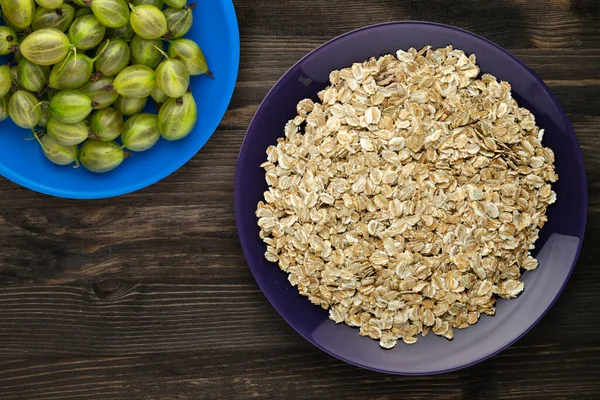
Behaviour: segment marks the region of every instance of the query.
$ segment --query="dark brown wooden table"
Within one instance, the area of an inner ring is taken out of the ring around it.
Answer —
[[[472,0],[450,1],[412,0],[244,0],[235,1],[241,30],[242,50],[240,77],[230,110],[208,145],[187,165],[165,180],[143,191],[114,199],[84,202],[49,198],[0,179],[0,400],[123,399],[175,399],[179,400],[268,398],[281,399],[585,399],[600,398],[600,170],[600,2],[593,0]],[[565,291],[546,317],[515,345],[489,360],[461,371],[433,377],[386,376],[347,365],[313,347],[283,321],[264,298],[247,267],[238,242],[233,211],[233,179],[238,152],[246,128],[261,99],[283,73],[309,50],[348,30],[383,21],[409,19],[441,22],[464,28],[491,39],[517,55],[546,81],[569,114],[584,153],[590,186],[590,203],[587,235],[578,265]]]

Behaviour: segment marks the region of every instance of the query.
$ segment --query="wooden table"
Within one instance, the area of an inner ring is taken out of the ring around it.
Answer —
[[[236,3],[241,31],[242,51],[240,78],[229,112],[209,144],[187,165],[167,179],[143,191],[114,199],[84,202],[49,198],[0,179],[0,400],[119,399],[244,399],[248,398],[307,399],[501,399],[598,398],[600,390],[600,234],[600,4],[594,0],[463,0],[459,1],[393,0],[240,0]],[[276,313],[259,290],[245,262],[238,242],[233,211],[233,180],[238,151],[247,126],[263,96],[290,66],[314,47],[346,31],[377,22],[408,19],[437,21],[461,27],[489,38],[522,59],[546,81],[569,114],[584,153],[590,185],[590,204],[587,236],[576,270],[559,300],[543,320],[512,347],[489,360],[464,370],[435,377],[407,377],[387,376],[350,366],[316,349],[290,328]]]

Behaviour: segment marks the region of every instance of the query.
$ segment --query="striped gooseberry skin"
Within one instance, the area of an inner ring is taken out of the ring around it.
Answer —
[[[94,111],[90,120],[90,130],[96,139],[102,141],[112,141],[119,137],[119,136],[123,130],[124,122],[123,114],[114,107],[109,107],[105,109]]]
[[[68,146],[78,145],[84,142],[89,137],[89,130],[86,124],[82,121],[70,124],[61,122],[56,119],[51,117],[48,122],[46,129],[47,129],[47,134],[51,136],[59,145]]]
[[[151,148],[157,143],[160,138],[160,133],[158,127],[158,118],[155,114],[145,113],[140,113],[128,119],[125,124],[121,136],[121,141],[126,148],[132,151],[139,152],[145,151]]]
[[[24,129],[33,129],[38,123],[41,117],[41,108],[38,106],[39,102],[34,95],[24,90],[19,90],[13,94],[10,99],[8,109],[9,115],[15,124]]]
[[[153,69],[159,65],[163,57],[161,51],[163,48],[163,44],[161,40],[155,39],[145,39],[135,34],[130,43],[131,59],[133,64],[145,65]]]
[[[131,52],[128,43],[122,39],[116,39],[110,41],[102,53],[100,55],[100,49],[98,50],[97,57],[95,64],[96,70],[106,76],[114,76],[127,67],[131,57]]]
[[[171,141],[179,140],[189,135],[192,131],[197,121],[198,116],[196,103],[191,93],[186,93],[181,99],[170,99],[161,106],[158,116],[159,131],[164,139]]]
[[[156,75],[154,70],[147,66],[141,65],[133,65],[126,68],[117,75],[114,81],[113,86],[119,95],[132,98],[145,98],[149,96],[156,86]]]
[[[82,165],[91,172],[100,173],[104,173],[112,170],[118,167],[125,159],[125,153],[119,144],[113,141],[107,141],[107,142],[89,139],[81,147],[79,154],[79,159]]]
[[[26,59],[35,64],[47,66],[56,64],[65,58],[69,52],[71,45],[68,37],[62,31],[52,28],[45,28],[33,32],[26,37],[22,42],[20,46],[20,51]]]
[[[106,28],[95,15],[91,14],[92,15],[86,15],[75,19],[68,31],[68,37],[72,45],[81,50],[88,50],[94,48],[103,40],[106,33]]]
[[[91,0],[91,9],[93,13],[100,21],[104,25],[109,28],[119,28],[128,24],[130,19],[130,12],[127,3],[123,0]]]
[[[48,84],[50,72],[49,66],[37,65],[26,59],[22,59],[17,66],[17,73],[20,84],[23,88],[31,92],[39,92]]]
[[[69,4],[66,3],[55,9],[48,9],[40,7],[36,10],[31,26],[34,31],[46,28],[54,28],[63,32],[67,31],[75,18],[75,9]]]
[[[114,104],[114,107],[121,112],[123,116],[128,117],[134,116],[142,111],[145,107],[147,103],[148,98],[131,98],[120,96],[119,97]]]
[[[39,138],[42,150],[47,159],[56,164],[63,166],[72,164],[78,162],[79,146],[66,146],[58,144],[57,142],[48,135],[44,135]]]
[[[93,104],[91,99],[87,96],[78,91],[72,90],[59,91],[50,101],[50,105],[49,106],[52,116],[60,122],[69,123],[76,123],[84,120],[91,112],[95,103]]]
[[[179,60],[185,64],[191,76],[206,74],[210,74],[210,73],[206,59],[200,47],[192,40],[184,38],[180,38],[170,42],[168,52],[169,57]]]
[[[135,6],[131,5],[132,11],[130,17],[130,25],[137,35],[145,39],[157,39],[162,37],[168,32],[167,22],[165,16],[161,10],[154,5],[144,4],[145,5]]]
[[[188,33],[191,28],[193,24],[193,8],[189,7],[181,9],[174,8],[170,7],[163,11],[167,22],[168,31],[167,36],[171,38],[178,38],[182,37]]]
[[[23,30],[30,26],[33,20],[35,12],[35,4],[33,0],[0,0],[0,4],[4,17],[17,28]]]
[[[184,63],[178,60],[172,59],[167,59],[161,63],[156,70],[156,81],[157,87],[169,97],[174,98],[180,98],[185,94],[189,86],[190,80],[190,75]]]

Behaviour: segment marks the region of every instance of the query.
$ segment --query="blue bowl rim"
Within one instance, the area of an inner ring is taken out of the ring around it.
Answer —
[[[227,96],[223,97],[224,103],[222,114],[218,120],[217,125],[208,129],[211,133],[201,142],[196,150],[187,156],[171,164],[160,173],[152,175],[144,179],[128,185],[109,190],[98,192],[79,193],[77,190],[61,190],[35,182],[10,169],[4,168],[0,165],[0,175],[16,184],[36,192],[56,197],[81,200],[89,200],[109,198],[129,194],[153,185],[159,182],[174,173],[193,158],[206,144],[215,132],[226,113],[231,102],[239,73],[240,57],[240,39],[239,28],[236,11],[232,1],[223,1],[225,22],[227,30],[233,39],[232,47],[235,63],[230,66],[230,72],[233,71],[235,77],[227,88]]]
[[[374,368],[348,359],[328,350],[302,333],[290,320],[284,319],[293,329],[313,345],[328,354],[342,361],[361,368],[391,375],[420,376],[443,374],[463,369],[472,366],[488,359],[501,352],[515,343],[531,330],[547,313],[553,306],[564,289],[572,274],[580,254],[587,222],[588,198],[588,187],[583,158],[580,146],[572,126],[564,110],[550,89],[541,78],[530,69],[526,64],[503,47],[488,39],[467,30],[450,25],[426,21],[407,21],[393,21],[365,26],[345,33],[326,42],[309,52],[284,73],[267,94],[259,106],[248,128],[240,149],[236,170],[234,192],[234,207],[239,239],[247,261],[249,257],[250,239],[249,230],[245,229],[240,213],[242,201],[246,200],[239,195],[242,184],[240,171],[244,156],[244,151],[248,137],[247,133],[251,130],[257,116],[272,94],[277,91],[279,84],[296,68],[305,60],[321,49],[341,39],[359,32],[383,26],[402,24],[411,24],[436,26],[460,32],[477,38],[495,47],[513,59],[529,71],[548,94],[554,103],[566,128],[570,134],[569,138],[579,154],[577,161],[584,192],[584,206],[580,210],[583,223],[579,233],[580,240],[574,259],[564,283],[546,310],[525,330],[520,335],[499,348],[471,362],[448,369],[438,370],[421,373],[396,371]],[[263,290],[253,269],[248,265],[263,294],[279,314],[283,315],[277,302],[272,301]]]

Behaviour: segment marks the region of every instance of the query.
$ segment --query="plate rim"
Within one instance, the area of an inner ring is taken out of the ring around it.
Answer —
[[[59,198],[78,200],[97,200],[117,197],[133,193],[142,190],[160,182],[180,169],[198,154],[212,137],[218,128],[228,110],[232,100],[239,75],[239,71],[241,55],[241,44],[239,26],[236,10],[232,0],[218,0],[223,6],[226,30],[231,34],[232,40],[231,50],[233,55],[234,63],[230,68],[234,71],[232,81],[227,83],[226,88],[225,106],[216,125],[209,129],[210,133],[194,153],[178,162],[174,163],[160,172],[131,184],[113,189],[105,190],[98,192],[91,191],[82,193],[75,190],[68,190],[58,189],[36,182],[0,165],[0,175],[15,184],[38,193]]]
[[[346,32],[327,41],[316,47],[293,64],[277,81],[264,97],[257,109],[246,131],[238,156],[234,181],[234,210],[239,240],[248,266],[263,295],[283,320],[307,341],[324,352],[344,362],[364,369],[386,374],[406,376],[423,376],[443,374],[464,369],[487,360],[505,350],[518,341],[537,325],[554,305],[564,290],[577,264],[584,240],[587,223],[587,213],[589,204],[588,193],[588,185],[583,155],[580,145],[569,118],[558,100],[543,80],[521,60],[503,47],[489,39],[467,30],[454,26],[435,22],[415,20],[405,20],[401,21],[393,21],[368,25]],[[569,140],[574,144],[579,157],[577,157],[578,172],[582,183],[583,206],[580,211],[583,222],[579,232],[579,243],[572,264],[564,281],[548,307],[524,330],[516,337],[485,355],[470,362],[450,368],[425,372],[414,372],[387,370],[364,365],[330,351],[298,330],[295,325],[283,316],[278,307],[264,291],[255,274],[254,269],[248,261],[249,257],[246,250],[250,248],[249,242],[251,238],[246,233],[241,215],[241,203],[245,200],[239,195],[242,184],[240,171],[249,132],[252,128],[259,113],[284,79],[305,60],[321,49],[350,35],[375,28],[392,25],[406,25],[406,24],[435,26],[456,31],[477,38],[498,49],[526,69],[536,80],[550,97],[557,109],[569,135]]]

